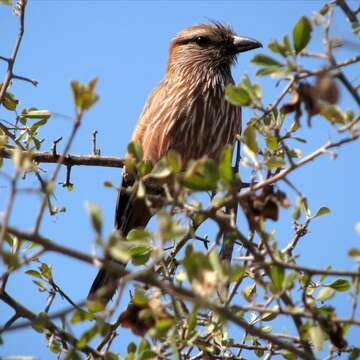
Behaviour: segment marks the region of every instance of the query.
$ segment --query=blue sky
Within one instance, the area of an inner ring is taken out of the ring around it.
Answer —
[[[85,154],[91,153],[91,132],[98,129],[98,144],[103,155],[122,156],[147,96],[164,74],[169,39],[185,27],[211,19],[225,22],[232,25],[238,34],[255,38],[265,44],[274,38],[280,39],[285,33],[290,33],[298,18],[320,8],[322,1],[193,1],[50,1],[31,0],[27,8],[25,37],[15,66],[16,73],[38,79],[39,85],[36,89],[27,83],[15,82],[11,90],[21,101],[20,107],[36,106],[41,109],[48,109],[57,115],[52,117],[42,134],[46,139],[42,149],[49,149],[53,140],[59,136],[68,134],[74,112],[69,84],[73,78],[85,82],[96,76],[100,79],[97,90],[101,100],[85,117],[70,153]],[[310,233],[298,247],[302,264],[321,266],[332,264],[334,268],[353,268],[353,261],[346,256],[349,247],[359,247],[359,237],[354,231],[354,225],[360,218],[358,202],[360,198],[358,156],[360,148],[359,142],[347,146],[338,151],[338,158],[335,162],[326,156],[290,177],[311,200],[309,205],[314,211],[321,206],[329,206],[333,213],[313,222]],[[72,181],[75,185],[72,194],[59,187],[56,192],[55,206],[67,207],[67,213],[45,218],[40,232],[64,245],[74,247],[89,253],[94,236],[84,206],[85,200],[100,205],[103,213],[106,233],[112,229],[115,198],[115,192],[103,186],[104,179],[117,184],[120,178],[120,171],[116,169],[77,167],[72,170]],[[43,258],[54,266],[54,277],[64,291],[77,301],[84,298],[96,272],[95,268],[50,254]],[[5,335],[5,344],[0,351],[1,355],[35,355],[42,359],[52,358],[46,347],[45,337],[30,331]],[[41,311],[46,301],[45,295],[38,293],[28,277],[20,273],[9,280],[8,292],[25,303],[35,312]],[[37,198],[31,194],[17,199],[11,223],[25,229],[32,228],[38,205]],[[8,7],[0,6],[1,35],[0,54],[8,57],[15,42],[18,24]],[[300,131],[311,138],[311,142],[301,148],[306,155],[334,136],[334,130],[322,119],[316,117],[310,136],[308,128]],[[249,62],[256,52],[242,53],[234,70],[234,78],[238,81],[244,72],[254,79],[255,67]],[[291,236],[291,211],[284,211],[280,224],[269,224],[276,227],[280,243],[285,244]],[[274,86],[276,81],[259,79],[267,102],[273,101],[280,90]],[[122,328],[120,337],[113,349],[123,354],[131,334]],[[334,29],[338,35],[349,36],[349,25],[335,17]],[[350,97],[343,93],[341,101],[342,107],[355,107]],[[12,314],[1,302],[0,307],[1,323]],[[310,49],[319,50],[319,34],[315,33]],[[6,191],[0,191],[0,208],[4,208],[7,197]],[[339,59],[349,56],[355,52],[349,48],[338,54]],[[12,120],[11,114],[1,109],[0,118]],[[57,298],[53,311],[66,305]],[[359,72],[354,69],[346,72],[354,80]],[[0,80],[5,74],[5,64],[0,62]],[[250,113],[244,112],[244,124],[249,119]],[[8,184],[0,177],[1,189]],[[36,180],[29,180],[28,184],[36,186]],[[346,315],[346,306],[339,309]],[[282,189],[291,192],[285,185],[281,185]],[[354,334],[354,338],[360,339],[360,333]],[[270,53],[265,47],[262,52]]]

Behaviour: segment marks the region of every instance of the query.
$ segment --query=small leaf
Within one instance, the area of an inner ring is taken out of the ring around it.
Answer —
[[[94,93],[97,82],[96,78],[92,80],[87,84],[81,84],[75,80],[71,81],[71,86],[73,94],[74,101],[76,106],[78,110],[82,112],[90,109],[98,100],[99,96]]]
[[[129,154],[133,156],[136,161],[139,162],[142,160],[143,154],[142,146],[140,142],[130,142],[128,145],[127,149]]]
[[[335,290],[339,292],[345,292],[349,290],[350,289],[350,285],[349,281],[348,281],[344,279],[339,279],[328,285],[326,286],[328,286]]]
[[[278,148],[278,141],[276,137],[274,136],[269,136],[267,137],[266,138],[266,146],[271,150],[276,151]]]
[[[93,317],[92,313],[80,309],[76,309],[70,321],[72,325],[73,324],[76,324],[83,321],[88,320],[94,320],[94,315]]]
[[[346,120],[346,115],[340,110],[339,106],[323,102],[321,102],[320,107],[320,112],[319,112],[322,116],[333,124],[345,124]]]
[[[154,167],[151,172],[151,175],[153,178],[160,179],[166,178],[171,175],[172,171],[172,170],[165,161],[159,161]]]
[[[156,321],[155,326],[157,333],[157,337],[164,337],[174,324],[174,323],[173,319],[169,318],[163,318],[165,319],[160,319]]]
[[[353,248],[348,251],[348,255],[354,258],[358,261],[360,261],[360,250],[358,249]]]
[[[149,299],[146,297],[144,289],[136,288],[133,298],[133,303],[138,306],[144,306],[148,304],[149,303]]]
[[[81,349],[83,348],[97,335],[98,331],[97,325],[94,325],[93,327],[83,333],[80,338],[77,344],[77,346]]]
[[[51,267],[44,263],[42,263],[39,269],[40,269],[41,275],[46,279],[50,281],[51,279],[52,281],[52,274]]]
[[[15,95],[9,92],[6,92],[3,98],[2,103],[5,108],[10,111],[15,111],[19,101],[20,100],[16,99]]]
[[[132,241],[143,242],[148,243],[152,238],[152,236],[150,232],[142,228],[135,228],[130,231],[126,237],[127,241]]]
[[[322,350],[324,342],[324,335],[322,330],[320,326],[310,327],[310,337],[314,346],[316,352],[317,351],[318,352]]]
[[[331,212],[331,210],[327,207],[321,207],[316,213],[313,217],[314,218],[322,216],[327,214]]]
[[[248,147],[249,149],[255,153],[257,153],[259,152],[259,148],[257,143],[256,134],[256,130],[252,125],[248,125],[243,134],[243,138],[245,143]]]
[[[360,358],[360,348],[353,348],[350,354],[349,355],[348,360],[356,360]]]
[[[219,167],[219,171],[220,177],[227,181],[231,181],[233,177],[232,168],[232,146],[228,146],[223,149],[223,150],[220,157]]]
[[[266,66],[275,66],[279,67],[283,65],[281,63],[274,59],[269,56],[262,54],[257,54],[251,61],[251,62],[257,65]]]
[[[191,313],[190,314],[188,318],[187,325],[187,333],[190,334],[195,328],[197,323],[197,319],[198,307],[196,304],[193,304]]]
[[[215,272],[219,275],[220,279],[224,280],[224,281],[226,280],[226,276],[223,269],[220,258],[215,248],[210,251],[209,257],[209,261],[211,265]]]
[[[180,172],[182,169],[182,162],[180,154],[173,150],[169,150],[167,154],[166,155],[167,162],[171,169],[176,173]]]
[[[97,234],[99,234],[100,236],[102,229],[102,219],[101,210],[95,205],[89,202],[87,202],[86,201],[85,206],[89,213],[91,218],[92,225]]]
[[[283,268],[275,265],[271,267],[271,275],[272,281],[274,285],[277,290],[281,290],[282,288],[285,276],[285,273]]]
[[[127,347],[128,354],[129,353],[136,353],[137,347],[135,343],[134,342],[130,342]]]
[[[20,117],[21,118],[25,117],[26,118],[33,119],[37,119],[48,120],[51,116],[52,115],[50,111],[46,110],[41,110],[30,108],[32,109],[24,109],[21,114]]]
[[[293,30],[293,39],[294,47],[296,54],[300,53],[307,45],[310,40],[311,36],[312,29],[311,24],[307,17],[304,16],[300,18],[300,19],[295,26]]]
[[[291,272],[285,277],[284,284],[283,282],[284,289],[289,290],[293,288],[296,280],[297,278],[297,274],[295,272]]]
[[[40,279],[42,278],[40,273],[37,271],[33,270],[29,270],[25,272],[26,274]]]
[[[232,104],[236,106],[246,106],[250,105],[251,101],[251,98],[247,91],[244,88],[230,84],[225,88],[226,100],[228,101]]]
[[[320,283],[321,283],[325,280],[328,275],[326,274],[322,274],[319,279]],[[332,269],[332,266],[330,265],[324,270],[329,271]]]
[[[62,359],[63,360],[82,360],[81,356],[78,353],[75,349],[71,349],[70,351],[67,351],[65,355]]]
[[[245,299],[249,302],[251,302],[255,299],[256,295],[256,285],[255,283],[253,284],[248,286],[242,290],[242,294]]]
[[[316,300],[320,301],[324,301],[329,299],[333,297],[334,296],[336,291],[330,287],[326,286],[327,287],[322,288],[316,297]]]
[[[284,163],[284,161],[281,157],[277,156],[278,157],[272,157],[268,159],[265,163],[266,167],[270,170],[279,168],[283,167]]]
[[[279,71],[279,67],[277,66],[270,66],[268,67],[261,68],[256,72],[256,76],[263,76],[277,73]]]

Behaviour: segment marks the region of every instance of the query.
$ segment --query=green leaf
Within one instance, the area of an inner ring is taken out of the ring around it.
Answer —
[[[326,274],[322,274],[319,279],[320,282],[322,283],[328,275]],[[330,264],[328,267],[327,265],[326,271],[330,271],[332,268],[332,267]]]
[[[223,266],[222,265],[218,254],[215,248],[214,248],[210,251],[209,256],[209,261],[211,265],[215,272],[219,275],[220,279],[224,280],[224,282],[227,278],[224,272]]]
[[[345,292],[349,290],[350,289],[350,285],[349,281],[348,281],[344,279],[339,279],[328,285],[326,286],[328,286],[335,290],[339,292]]]
[[[112,352],[106,352],[104,358],[104,360],[119,360],[119,356],[116,354]]]
[[[262,329],[261,330],[266,333],[271,333],[272,331],[272,327],[270,326],[264,326],[260,328]]]
[[[243,138],[245,143],[248,147],[249,149],[255,153],[257,153],[259,152],[259,148],[256,137],[256,130],[253,125],[248,125],[243,134]]]
[[[275,151],[278,149],[278,139],[274,136],[270,136],[266,137],[266,145],[270,150]]]
[[[12,0],[0,0],[0,5],[3,5],[12,6]]]
[[[174,323],[173,319],[169,318],[163,318],[165,319],[161,319],[157,320],[155,324],[156,332],[157,337],[164,337],[174,324]]]
[[[318,352],[322,350],[324,342],[324,335],[322,330],[320,326],[310,327],[310,337],[314,346],[316,352],[317,351]]]
[[[40,292],[44,292],[48,290],[48,289],[45,283],[41,281],[33,280],[32,280],[35,285],[37,285],[39,293]]]
[[[87,84],[81,84],[75,80],[71,81],[71,86],[73,94],[74,102],[79,111],[82,112],[90,109],[98,100],[99,96],[94,93],[97,82],[96,78],[92,80]]]
[[[173,150],[169,150],[166,156],[166,159],[168,164],[172,170],[173,171],[176,173],[180,172],[182,169],[182,163],[180,154]]]
[[[135,343],[134,342],[130,342],[127,347],[128,354],[129,353],[136,353],[137,347]]]
[[[102,219],[101,210],[95,205],[89,202],[87,202],[86,201],[85,206],[88,211],[89,212],[92,224],[93,227],[97,234],[100,235],[102,231]]]
[[[275,66],[279,67],[283,65],[279,62],[271,57],[263,54],[257,54],[251,61],[251,62],[257,65],[266,66],[264,67],[271,66]]]
[[[300,19],[295,26],[293,30],[293,41],[294,47],[296,54],[300,53],[307,45],[309,42],[311,37],[312,27],[310,22],[307,17],[304,16],[300,18]]]
[[[86,320],[94,320],[94,317],[92,313],[80,309],[76,309],[70,321],[72,325],[73,324],[76,324],[80,322],[82,322]]]
[[[218,166],[216,162],[210,159],[200,159],[202,160],[195,161],[190,164],[188,169],[185,174],[184,179],[184,185],[193,190],[204,191],[214,190],[216,188],[219,177],[219,171]]]
[[[297,278],[297,274],[294,272],[290,272],[285,278],[283,285],[284,289],[289,290],[293,288],[296,280]]]
[[[348,360],[356,360],[360,358],[360,348],[354,348],[349,355]]]
[[[42,333],[45,329],[49,327],[50,321],[47,313],[43,312],[40,312],[37,316],[32,322],[32,328],[36,331],[40,333]]]
[[[100,312],[104,310],[105,308],[104,303],[100,300],[88,300],[87,302],[87,306],[89,310],[92,314]]]
[[[271,275],[272,281],[276,290],[280,291],[282,288],[285,277],[285,273],[283,268],[279,266],[273,265],[271,268]]]
[[[144,265],[149,259],[151,255],[151,250],[147,247],[137,247],[130,249],[129,254],[130,252],[131,260],[132,264],[136,266]]]
[[[326,119],[333,124],[338,124],[342,125],[345,124],[346,120],[346,114],[343,113],[339,107],[339,106],[323,102],[321,102],[320,107],[320,115],[321,115]]]
[[[146,350],[150,350],[151,348],[150,344],[146,339],[142,339],[139,345],[138,350],[138,354],[140,354]]]
[[[265,163],[266,167],[270,170],[278,168],[283,167],[284,163],[284,159],[283,161],[282,157],[276,156],[277,157],[272,157],[268,159]]]
[[[48,344],[49,350],[54,353],[60,353],[62,350],[60,343],[56,340],[54,336],[50,336]]]
[[[253,283],[242,290],[242,294],[245,299],[249,302],[253,302],[256,296],[256,285],[257,284]]]
[[[146,295],[144,290],[140,288],[136,288],[135,291],[133,298],[133,300],[134,304],[140,306],[144,306],[148,304],[149,300]]]
[[[273,52],[281,55],[284,57],[286,57],[288,55],[286,51],[286,47],[282,44],[275,40],[271,40],[268,45],[268,48]]]
[[[244,277],[246,271],[245,268],[239,265],[231,265],[230,269],[228,271],[229,281],[232,282],[236,282],[240,280],[240,279]]]
[[[280,354],[287,360],[297,360],[297,356],[294,354],[288,351],[285,351]]]
[[[148,243],[152,238],[152,237],[151,233],[143,228],[139,228],[132,229],[128,234],[126,238],[127,241],[142,242]]]
[[[40,273],[37,271],[33,270],[29,270],[24,273],[26,274],[40,279],[42,278]]]
[[[188,318],[187,325],[187,333],[190,334],[195,328],[197,323],[197,319],[198,307],[196,304],[193,304],[191,313],[190,314]]]
[[[275,319],[279,314],[275,312],[266,312],[261,315],[261,320],[265,322],[271,321]],[[279,309],[278,305],[274,306],[273,310],[278,311]]]
[[[327,287],[322,288],[316,297],[316,300],[320,301],[324,301],[329,299],[333,297],[334,296],[336,291],[330,287],[326,286]]]
[[[2,101],[3,106],[8,110],[11,111],[15,111],[19,101],[15,96],[15,95],[9,92],[6,92]]]
[[[77,346],[81,349],[85,347],[98,333],[98,329],[97,325],[95,325],[83,333],[80,338],[77,344]]]
[[[160,179],[166,178],[171,175],[172,171],[171,167],[167,164],[167,162],[163,159],[156,163],[156,164],[152,170],[151,173],[151,175],[153,178]]]
[[[48,110],[40,110],[33,108],[29,108],[31,109],[24,109],[21,113],[19,117],[22,118],[37,119],[48,120],[51,116],[52,115],[50,111]]]
[[[46,279],[49,281],[53,280],[52,279],[52,274],[51,267],[44,263],[42,263],[39,269],[40,269],[41,275]]]
[[[251,101],[251,98],[249,94],[244,88],[230,84],[225,88],[226,100],[228,101],[232,104],[236,106],[246,106],[250,105]]]
[[[277,66],[270,66],[268,67],[261,68],[256,72],[256,76],[263,76],[277,73],[279,71],[279,67]]]
[[[348,251],[348,255],[354,258],[358,261],[360,261],[360,250],[358,249],[353,248]]]
[[[232,146],[228,146],[223,149],[223,150],[220,157],[219,167],[219,171],[220,177],[227,181],[232,181],[233,177],[232,166]]]
[[[330,213],[332,211],[327,207],[321,207],[316,213],[313,217],[314,218],[322,216]]]
[[[129,154],[133,156],[136,160],[138,162],[140,162],[142,159],[143,155],[142,146],[140,142],[130,142],[128,145],[127,149]]]
[[[64,357],[63,356],[63,360],[82,360],[81,356],[78,353],[75,349],[70,349],[72,350],[67,351]]]

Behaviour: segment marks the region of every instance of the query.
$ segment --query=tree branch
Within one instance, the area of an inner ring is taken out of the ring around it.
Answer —
[[[32,160],[38,163],[48,163],[59,164],[67,166],[94,166],[109,167],[122,168],[124,164],[124,160],[118,157],[90,155],[72,155],[68,154],[62,158],[59,154],[51,152],[33,152],[23,151],[22,153],[25,155],[30,155]],[[0,148],[0,158],[11,159],[15,150],[4,148]]]

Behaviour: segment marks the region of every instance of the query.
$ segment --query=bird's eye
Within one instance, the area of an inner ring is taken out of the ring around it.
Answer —
[[[194,42],[200,46],[206,46],[210,44],[210,39],[208,37],[202,36],[197,36],[199,37],[194,38]]]

